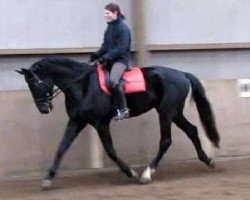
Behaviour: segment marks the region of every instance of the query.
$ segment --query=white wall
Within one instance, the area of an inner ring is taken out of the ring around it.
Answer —
[[[18,0],[0,0],[0,49],[18,49],[41,48],[86,47],[99,46],[103,38],[103,34],[106,24],[103,17],[104,11],[104,6],[111,1],[105,0],[93,0],[89,1],[85,0],[25,0],[22,1]],[[120,6],[123,12],[128,16],[130,16],[130,1],[115,0]],[[129,18],[128,19],[128,23],[130,23]]]
[[[250,14],[249,9],[250,5],[250,1],[244,0],[172,0],[168,1],[164,0],[146,0],[146,6],[147,36],[148,43],[157,44],[170,44],[215,43],[231,43],[250,42],[250,29],[248,28],[250,25]]]
[[[93,0],[89,1],[85,0],[26,0],[22,1],[16,0],[0,0],[0,49],[52,48],[89,47],[95,47],[100,45],[106,25],[103,18],[103,7],[111,1],[105,0]],[[168,1],[164,0],[145,0],[146,14],[147,41],[151,44],[175,44],[210,43],[231,43],[250,42],[250,19],[250,12],[249,14],[250,1],[244,0],[172,0]],[[113,0],[118,3],[127,17],[127,22],[133,31],[132,13],[131,12],[132,0]]]

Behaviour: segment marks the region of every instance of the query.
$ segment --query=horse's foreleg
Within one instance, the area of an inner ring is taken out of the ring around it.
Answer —
[[[157,154],[145,171],[143,173],[140,180],[141,183],[147,183],[151,181],[151,176],[155,171],[161,159],[170,146],[172,142],[171,133],[171,122],[172,121],[161,118],[160,119],[160,124],[161,136],[159,145],[159,149]]]
[[[68,149],[74,140],[78,135],[81,130],[86,126],[86,123],[82,122],[82,121],[79,123],[71,119],[70,119],[67,126],[64,136],[59,146],[53,163],[48,172],[48,174],[44,180],[43,179],[42,187],[45,189],[50,187],[52,183],[52,181],[55,177],[62,158],[64,154]]]
[[[112,138],[110,132],[109,126],[107,125],[101,125],[97,127],[96,127],[100,138],[102,142],[104,148],[108,155],[110,159],[117,163],[117,164],[121,171],[125,173],[128,177],[138,177],[138,175],[136,171],[135,171],[131,168],[123,161],[118,157],[116,152],[113,146]]]
[[[206,153],[203,151],[200,140],[198,136],[198,132],[196,127],[189,122],[183,115],[179,115],[174,121],[174,122],[180,129],[184,131],[192,142],[195,147],[195,148],[197,152],[198,158],[203,162],[210,167],[214,167],[214,164],[212,159],[208,157]]]

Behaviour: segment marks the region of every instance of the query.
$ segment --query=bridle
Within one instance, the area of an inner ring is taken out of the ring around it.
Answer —
[[[59,88],[53,89],[52,93],[45,88],[47,88],[50,86],[47,86],[47,83],[43,81],[39,81],[38,83],[40,84],[44,84],[42,85],[44,89],[45,91],[46,89],[46,96],[44,97],[38,98],[34,98],[34,100],[36,103],[40,103],[46,101],[51,103],[53,99],[59,95],[62,91],[63,90]]]
[[[36,84],[36,87],[42,88],[41,89],[45,95],[46,96],[44,96],[40,98],[36,98],[34,95],[34,102],[37,104],[39,104],[46,105],[48,108],[50,104],[51,106],[52,100],[52,99],[56,97],[56,96],[60,94],[55,95],[55,93],[61,89],[58,88],[56,89],[51,92],[50,92],[49,88],[50,88],[48,84],[45,82],[39,79],[39,77],[34,73],[33,72],[34,77],[29,80],[31,84]]]
[[[47,88],[50,88],[49,84],[42,80],[33,72],[33,76],[34,76],[31,80],[30,78],[30,82],[36,82],[36,84],[39,84],[45,92],[43,93],[47,94],[45,96],[40,98],[35,98],[34,96],[34,102],[37,104],[42,104],[47,106],[48,107],[52,104],[52,100],[58,96],[63,91],[68,88],[73,84],[82,79],[89,74],[87,73],[81,76],[75,80],[65,86],[66,87],[60,88],[58,87],[52,90],[52,92]]]

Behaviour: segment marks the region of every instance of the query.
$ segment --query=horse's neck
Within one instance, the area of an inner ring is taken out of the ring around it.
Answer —
[[[61,89],[66,87],[81,79],[85,78],[87,75],[91,70],[89,67],[83,67],[86,69],[78,70],[70,69],[69,67],[59,66],[55,67],[55,66],[51,67],[48,67],[47,70],[47,76],[57,87],[61,88]]]

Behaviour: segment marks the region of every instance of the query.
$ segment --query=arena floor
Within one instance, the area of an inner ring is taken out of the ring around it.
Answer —
[[[42,191],[40,187],[41,180],[32,180],[24,181],[16,180],[0,182],[0,199],[9,200],[25,199],[26,200],[107,200],[126,200],[141,199],[146,200],[153,199],[176,200],[249,200],[250,198],[250,158],[237,159],[217,162],[215,169],[210,169],[198,161],[193,161],[162,163],[155,175],[154,175],[152,183],[145,185],[138,184],[137,182],[128,178],[118,171],[108,172],[84,173],[79,176],[63,177],[58,177],[54,183],[54,187],[50,190],[46,191]],[[143,169],[137,169],[139,172]]]

